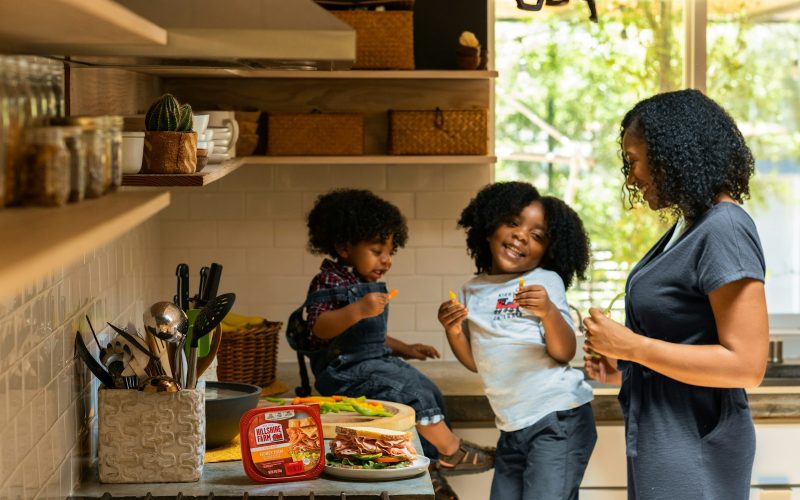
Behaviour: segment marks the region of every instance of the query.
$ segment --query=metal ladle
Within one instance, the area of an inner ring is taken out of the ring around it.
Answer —
[[[148,308],[143,314],[144,327],[147,332],[158,338],[177,345],[173,362],[173,368],[172,372],[175,380],[181,382],[181,368],[182,364],[181,360],[183,343],[185,342],[189,327],[188,319],[185,312],[179,307],[171,302],[164,301],[155,303]]]

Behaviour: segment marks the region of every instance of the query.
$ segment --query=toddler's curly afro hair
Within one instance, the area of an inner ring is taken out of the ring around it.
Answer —
[[[481,189],[462,212],[458,225],[467,230],[467,246],[468,252],[475,262],[478,274],[491,271],[492,259],[488,238],[502,223],[509,221],[520,214],[525,207],[536,201],[542,202],[548,227],[549,246],[540,266],[555,272],[561,277],[565,287],[569,287],[575,275],[582,279],[589,262],[589,240],[579,216],[561,200],[550,196],[542,197],[536,188],[529,183],[513,181],[490,184]]]
[[[361,242],[386,242],[391,235],[393,243],[393,250],[404,247],[408,238],[407,222],[397,207],[366,190],[348,189],[338,189],[319,196],[307,218],[307,224],[309,237],[308,246],[309,251],[316,255],[326,254],[334,258],[338,258],[337,247],[349,244],[357,244]]]
[[[657,192],[659,208],[669,208],[691,221],[714,205],[716,196],[721,193],[726,193],[739,202],[749,197],[749,180],[754,172],[754,158],[735,122],[723,108],[697,90],[688,89],[655,95],[636,104],[622,119],[619,140],[621,145],[625,133],[632,133],[643,139],[647,145],[650,170]],[[626,183],[627,199],[630,206],[641,197],[639,191]],[[622,172],[627,180],[631,167],[623,153]]]

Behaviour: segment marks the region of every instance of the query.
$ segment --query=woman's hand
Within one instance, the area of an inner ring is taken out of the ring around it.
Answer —
[[[362,318],[368,318],[377,316],[383,313],[386,305],[390,299],[388,293],[373,292],[365,295],[355,303]]]
[[[515,295],[515,301],[521,308],[530,312],[541,319],[547,316],[555,306],[550,300],[546,290],[542,285],[529,285],[519,289]]]
[[[449,300],[440,305],[437,316],[439,321],[443,326],[448,336],[453,335],[459,335],[463,333],[462,326],[462,322],[468,317],[468,309],[463,305],[453,300]]]
[[[584,357],[584,368],[586,373],[589,378],[593,379],[605,384],[621,385],[621,373],[617,367],[617,360],[593,353],[588,347],[584,345],[583,350],[587,353]]]
[[[590,308],[588,317],[583,320],[586,338],[585,347],[590,349],[594,352],[611,358],[627,360],[633,360],[638,344],[642,338],[623,325],[607,317],[600,308]]]
[[[433,359],[437,359],[441,357],[440,353],[432,346],[419,343],[407,345],[398,355],[405,359],[410,359],[425,360],[429,358]]]

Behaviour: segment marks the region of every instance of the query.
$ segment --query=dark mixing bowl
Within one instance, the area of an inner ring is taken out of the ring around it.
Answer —
[[[261,395],[261,388],[255,385],[230,382],[206,381],[206,400],[205,404],[206,426],[206,449],[212,449],[230,443],[239,432],[240,419],[245,412],[257,406]]]

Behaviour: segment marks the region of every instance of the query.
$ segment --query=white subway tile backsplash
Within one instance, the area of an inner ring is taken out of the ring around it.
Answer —
[[[389,321],[388,332],[390,336],[395,334],[392,332],[401,331],[413,331],[415,327],[415,310],[416,306],[412,304],[403,304],[397,301],[401,298],[399,294],[396,298],[392,300],[389,311]]]
[[[285,248],[248,248],[246,251],[246,272],[249,274],[263,274],[271,276],[296,276],[302,274],[303,264],[303,254],[299,249]]]
[[[466,232],[464,229],[457,226],[457,220],[444,220],[442,223],[442,242],[444,247],[458,247],[466,249]]]
[[[448,165],[443,167],[444,175],[444,189],[448,191],[473,191],[473,197],[478,190],[490,182],[491,172],[485,165]]]
[[[414,219],[408,221],[409,239],[407,246],[412,248],[421,247],[442,247],[442,221],[438,220],[426,220]]]
[[[331,172],[331,167],[327,165],[277,165],[273,167],[274,173],[274,187],[275,191],[324,191],[328,189],[332,186],[334,179]],[[336,176],[338,178],[338,166]]]
[[[460,192],[424,192],[416,194],[416,217],[420,219],[458,219],[462,210],[468,203],[474,193],[458,191]]]
[[[217,227],[218,239],[220,245],[228,247],[256,247],[273,246],[275,233],[273,229],[273,224],[268,221],[245,220],[247,221],[228,221],[220,222]],[[197,224],[193,224],[194,230],[197,231]],[[210,245],[211,243],[203,243]]]
[[[411,249],[400,249],[396,255],[392,258],[392,266],[389,272],[386,276],[388,280],[392,276],[407,276],[415,274],[415,252]]]
[[[199,193],[190,195],[189,205],[190,213],[190,220],[214,221],[217,220],[240,220],[245,217],[246,209],[245,199],[237,193],[217,193],[201,194]],[[202,223],[197,228],[199,235],[203,235]]]
[[[431,303],[417,304],[415,312],[415,324],[413,330],[420,331],[440,331],[444,336],[444,330],[438,319],[438,311],[441,304],[450,298],[445,295],[439,302]]]
[[[416,215],[415,198],[415,194],[410,192],[377,192],[376,194],[387,201],[395,205],[407,220],[413,219]]]
[[[77,261],[26,287],[18,300],[7,302],[0,314],[0,435],[4,453],[0,457],[0,498],[65,498],[69,496],[78,476],[82,457],[88,458],[90,450],[80,446],[76,437],[79,433],[88,434],[87,426],[95,420],[96,397],[85,392],[98,384],[87,384],[91,376],[81,362],[75,361],[74,346],[75,331],[80,328],[86,340],[92,338],[83,315],[89,314],[95,327],[101,330],[106,321],[122,323],[141,317],[142,304],[153,299],[153,287],[160,270],[160,245],[163,238],[156,222],[150,222],[102,248],[90,251]],[[92,339],[89,350],[97,357],[97,347]],[[100,330],[101,341],[106,338]]]
[[[443,188],[443,171],[441,165],[394,165],[388,167],[387,176],[388,182],[387,189],[391,191],[441,191]]]
[[[274,223],[274,247],[283,247],[294,248],[300,251],[304,251],[308,237],[308,231],[305,219],[296,219],[294,220],[276,220]]]
[[[425,275],[461,275],[469,273],[472,267],[472,262],[467,254],[465,249],[455,248],[415,248],[416,258],[416,274]]]
[[[217,232],[218,222],[214,220],[208,220],[201,223],[173,222],[165,223],[160,225],[160,246],[167,249],[178,248],[193,247],[197,245],[208,246],[216,246],[221,243],[225,244],[226,240],[217,237]],[[228,224],[228,222],[221,222],[220,225]]]
[[[280,219],[299,219],[303,217],[303,201],[301,197],[293,193],[278,193],[270,192],[268,193],[245,193],[246,205],[246,219],[264,221],[271,218]],[[241,194],[230,194],[231,198],[237,197],[242,198]]]
[[[330,187],[339,188],[345,188],[364,189],[374,191],[381,191],[387,189],[387,182],[386,167],[377,165],[337,165],[332,168],[331,184]]]
[[[273,189],[274,167],[269,165],[244,165],[233,173],[208,186],[203,188],[204,191],[207,187],[216,186],[219,192],[230,191],[269,191]]]
[[[440,298],[441,282],[441,277],[435,276],[393,276],[390,281],[387,277],[387,284],[390,284],[391,288],[397,288],[404,296],[404,301],[415,303],[434,302]]]

